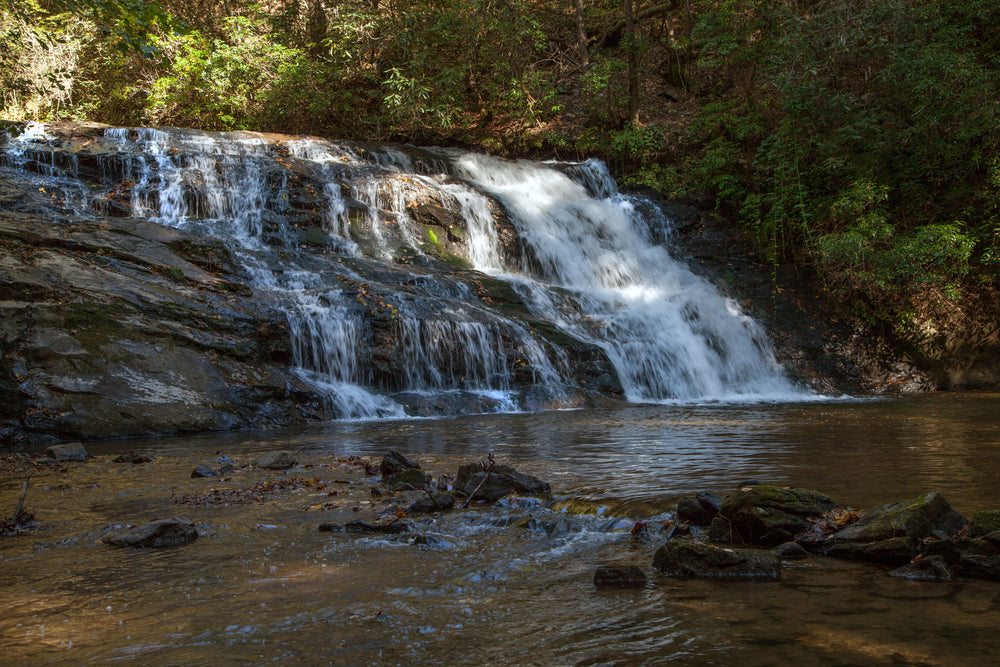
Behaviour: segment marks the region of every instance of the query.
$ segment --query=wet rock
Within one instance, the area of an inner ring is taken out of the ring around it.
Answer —
[[[414,538],[411,544],[414,546],[423,546],[435,549],[447,549],[454,546],[448,539],[441,535],[433,534],[417,534]]]
[[[917,553],[918,543],[910,537],[903,536],[872,542],[845,542],[837,541],[827,542],[825,554],[831,556],[855,560],[862,560],[892,566],[899,566],[908,562],[914,558]]]
[[[319,525],[318,530],[322,532],[370,533],[373,534],[401,534],[409,531],[411,527],[409,523],[401,521],[387,521],[371,522],[360,520],[343,523],[324,523]]]
[[[646,587],[647,579],[645,574],[638,566],[602,566],[595,571],[593,582],[597,588],[614,588],[625,589]]]
[[[921,548],[920,553],[920,557],[925,558],[931,556],[938,556],[944,559],[949,566],[953,566],[960,560],[962,552],[969,547],[971,540],[967,537],[951,537],[946,539],[936,540],[924,543]]]
[[[732,530],[745,542],[756,545],[774,546],[793,539],[811,527],[813,521],[819,519],[823,514],[840,506],[827,496],[816,491],[778,487],[766,485],[743,486],[723,502],[720,515],[732,522]]]
[[[184,544],[197,540],[198,534],[194,522],[185,518],[175,517],[157,520],[105,537],[102,542],[110,545],[149,548],[157,548]]]
[[[826,539],[823,546],[825,553],[833,556],[872,561],[890,565],[903,565],[916,555],[920,541],[935,535],[953,535],[965,526],[965,519],[952,508],[939,492],[930,492],[908,502],[897,502],[876,507],[862,515],[856,522],[835,532]]]
[[[112,462],[119,463],[141,464],[154,462],[153,458],[147,454],[131,451],[127,451],[119,454]]]
[[[383,457],[379,465],[379,470],[383,477],[387,478],[400,473],[405,470],[412,469],[420,469],[420,464],[410,459],[401,453],[395,450],[389,450]]]
[[[730,579],[777,578],[781,570],[781,560],[775,552],[750,549],[727,548],[686,540],[676,540],[666,543],[658,548],[654,555],[653,567],[669,576],[677,577],[712,578]]]
[[[432,477],[418,468],[407,468],[383,480],[390,489],[395,490],[421,489],[432,485]]]
[[[219,473],[211,467],[205,464],[199,464],[192,470],[191,477],[194,478],[206,478],[218,476]]]
[[[810,555],[808,551],[798,543],[792,542],[785,542],[778,546],[775,551],[781,558],[786,560],[804,558]]]
[[[455,498],[451,494],[442,492],[430,493],[423,491],[407,491],[400,494],[396,501],[406,514],[419,514],[451,510],[455,504]]]
[[[678,520],[696,526],[709,526],[721,509],[722,499],[707,492],[698,492],[695,497],[685,497],[678,502],[676,513]]]
[[[60,461],[83,461],[87,459],[89,455],[82,444],[78,442],[49,446],[45,453],[50,457]]]
[[[293,467],[297,463],[294,457],[289,451],[280,451],[276,452],[266,452],[254,462],[254,467],[272,470],[287,470]]]
[[[988,510],[974,513],[971,518],[969,524],[969,537],[976,538],[982,537],[990,533],[1000,530],[1000,510]]]
[[[495,465],[488,474],[478,463],[460,466],[455,487],[467,496],[474,496],[473,500],[485,500],[491,503],[511,493],[516,493],[528,495],[540,495],[552,493],[550,485],[536,477],[522,473],[510,466],[504,465]]]
[[[955,567],[960,574],[971,577],[995,580],[1000,580],[1000,531],[996,531],[971,541],[966,549],[962,551],[959,561]]]
[[[940,556],[931,556],[921,558],[889,572],[889,576],[915,581],[951,581],[952,575],[944,559]]]
[[[708,532],[708,537],[709,541],[717,543],[730,544],[740,543],[742,541],[739,535],[734,530],[731,521],[721,516],[716,516],[711,521]]]

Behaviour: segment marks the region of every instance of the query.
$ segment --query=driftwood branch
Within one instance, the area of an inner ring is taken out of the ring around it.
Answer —
[[[491,472],[495,464],[493,453],[489,453],[486,459],[481,461],[485,474],[483,478],[473,491],[468,496],[461,508],[467,508],[473,499],[488,479]]]
[[[34,473],[32,471],[24,481],[22,492],[16,507],[13,517],[13,522],[17,522],[23,510],[24,502],[28,490],[31,477]]]

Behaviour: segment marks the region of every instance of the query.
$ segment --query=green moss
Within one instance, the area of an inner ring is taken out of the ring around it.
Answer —
[[[971,537],[976,538],[981,537],[993,532],[1000,530],[1000,510],[987,510],[977,512],[971,517],[969,531]]]

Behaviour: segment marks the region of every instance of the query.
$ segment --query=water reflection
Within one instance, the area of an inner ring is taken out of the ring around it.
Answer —
[[[154,466],[115,467],[95,461],[66,487],[34,488],[31,506],[46,520],[36,533],[0,543],[0,633],[6,664],[71,664],[131,661],[152,664],[246,663],[543,665],[656,664],[990,664],[1000,617],[1000,582],[970,581],[926,585],[892,579],[876,566],[818,559],[788,565],[779,581],[755,584],[670,580],[651,573],[651,543],[635,543],[614,517],[641,518],[671,508],[677,496],[703,489],[725,492],[747,477],[821,490],[846,503],[866,507],[938,489],[963,513],[1000,506],[1000,396],[980,394],[796,405],[673,406],[382,423],[354,423],[269,434],[236,434],[90,444],[94,455],[145,448],[160,457]],[[412,455],[433,471],[453,472],[457,465],[493,451],[498,459],[551,480],[556,494],[607,507],[603,515],[569,520],[557,510],[508,508],[489,513],[459,513],[425,521],[419,531],[438,537],[422,547],[408,538],[358,538],[317,532],[318,519],[299,510],[312,502],[307,494],[256,506],[191,508],[203,536],[193,545],[160,551],[109,550],[98,542],[109,525],[179,510],[168,502],[169,485],[181,496],[196,482],[184,479],[193,463],[222,453],[243,454],[288,447],[307,460],[322,461],[329,455],[379,455],[391,446]],[[653,576],[649,587],[637,591],[600,593],[590,583],[595,566],[609,562],[638,565]],[[15,481],[0,489],[12,494]]]

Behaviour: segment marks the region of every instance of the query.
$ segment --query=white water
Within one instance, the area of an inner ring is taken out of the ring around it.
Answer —
[[[471,183],[502,200],[532,256],[522,262],[528,267],[531,280],[516,281],[537,312],[577,337],[601,345],[613,360],[630,400],[648,402],[683,400],[784,399],[801,394],[784,376],[762,331],[733,302],[669,255],[667,248],[650,241],[650,225],[666,225],[668,221],[643,219],[631,198],[620,195],[602,163],[591,160],[572,169],[578,181],[557,169],[539,163],[503,161],[483,155],[465,154],[456,159],[460,174]],[[508,267],[484,264],[483,270],[505,271]]]
[[[504,161],[486,156],[446,151],[424,154],[418,161],[397,150],[370,151],[313,139],[274,142],[253,134],[119,128],[107,130],[107,142],[122,151],[106,181],[132,181],[131,204],[133,215],[222,239],[241,261],[254,289],[286,308],[295,360],[301,375],[328,397],[331,411],[345,419],[399,418],[404,409],[383,394],[386,389],[409,392],[473,392],[492,400],[498,410],[522,409],[509,360],[518,358],[535,386],[556,403],[571,392],[572,375],[565,352],[539,339],[521,324],[481,305],[466,283],[415,270],[407,279],[409,293],[392,284],[371,285],[349,265],[318,265],[299,249],[300,231],[290,222],[289,181],[301,176],[321,184],[312,194],[334,257],[394,262],[401,246],[420,257],[427,232],[414,222],[414,208],[428,193],[463,220],[465,256],[474,268],[510,282],[538,319],[549,322],[577,339],[601,347],[614,365],[629,400],[639,402],[777,400],[800,399],[805,396],[785,378],[762,331],[735,304],[672,257],[663,243],[671,224],[648,202],[620,194],[603,164],[593,159],[574,165]],[[390,389],[373,374],[373,334],[367,319],[379,309],[391,314],[394,340],[384,341],[400,368]],[[520,239],[521,257],[505,257],[498,234],[495,201],[501,202]],[[50,138],[34,127],[7,147],[11,163],[25,162],[33,148]],[[50,176],[60,176],[75,199],[87,200],[84,190],[54,164]],[[355,239],[358,233],[366,239],[364,254]],[[361,287],[346,291],[335,280]]]

